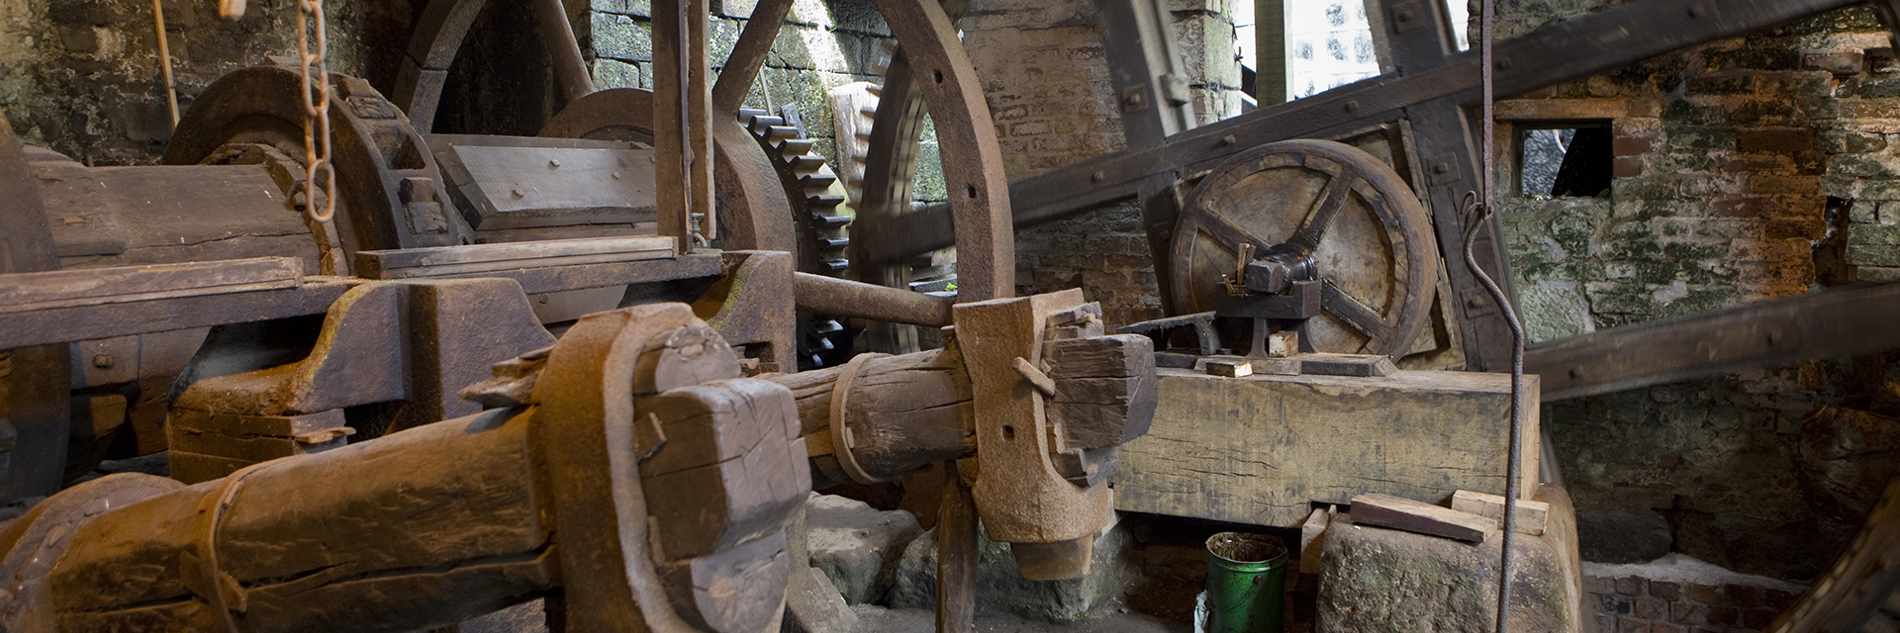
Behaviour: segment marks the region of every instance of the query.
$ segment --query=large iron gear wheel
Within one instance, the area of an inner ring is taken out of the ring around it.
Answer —
[[[1277,244],[1292,244],[1309,253],[1323,281],[1321,314],[1303,321],[1275,324],[1299,330],[1302,350],[1399,356],[1408,353],[1429,313],[1437,286],[1438,255],[1429,214],[1409,187],[1386,164],[1362,150],[1338,142],[1304,139],[1267,144],[1231,158],[1197,185],[1187,199],[1175,227],[1168,287],[1175,308],[1182,313],[1210,311],[1223,293],[1222,274],[1233,275],[1242,244],[1251,244],[1254,253],[1263,254]],[[1230,348],[1245,349],[1240,340],[1230,340]]]
[[[781,214],[794,235],[781,236],[782,248],[794,252],[798,271],[837,277],[847,268],[844,253],[851,216],[840,211],[844,198],[832,190],[837,178],[821,156],[809,152],[813,143],[781,118],[753,109],[740,109],[737,119],[739,134],[724,133],[715,137],[716,150],[726,159],[714,170],[722,226],[741,226],[733,216],[772,213]],[[635,89],[608,89],[585,96],[555,115],[540,131],[541,136],[651,143],[651,92]],[[799,322],[799,369],[804,370],[841,363],[851,355],[851,332],[836,318],[814,315]],[[748,241],[725,236],[715,246],[756,249],[756,244],[733,244]],[[757,146],[764,160],[754,165],[739,159]]]
[[[792,211],[797,233],[795,257],[799,271],[842,278],[849,266],[846,250],[850,240],[847,232],[853,217],[841,208],[846,199],[833,188],[839,179],[822,157],[811,152],[813,142],[783,118],[762,110],[746,108],[739,111],[738,120],[758,142],[777,171]],[[799,322],[800,370],[842,364],[854,354],[851,341],[856,333],[838,319],[827,315],[810,315]]]

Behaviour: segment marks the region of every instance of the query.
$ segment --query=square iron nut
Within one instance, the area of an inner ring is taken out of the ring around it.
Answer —
[[[650,513],[665,560],[677,560],[717,551],[777,530],[804,500],[812,485],[794,397],[788,388],[769,381],[740,378],[678,388],[635,401],[635,421],[658,419],[660,449],[638,466]]]

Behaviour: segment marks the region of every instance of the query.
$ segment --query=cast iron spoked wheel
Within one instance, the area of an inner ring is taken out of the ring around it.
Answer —
[[[1176,308],[1185,313],[1213,310],[1216,299],[1222,295],[1221,276],[1233,274],[1241,244],[1251,244],[1256,254],[1278,244],[1292,244],[1310,253],[1323,282],[1321,314],[1303,322],[1280,324],[1300,330],[1302,350],[1401,356],[1409,351],[1428,314],[1436,287],[1438,255],[1428,213],[1403,180],[1380,160],[1356,148],[1332,141],[1298,140],[1268,144],[1233,157],[1201,182],[1188,198],[1176,226],[1171,252],[1170,292]]]
[[[1794,605],[1778,617],[1765,631],[1771,633],[1804,633],[1849,632],[1883,633],[1900,629],[1900,476],[1890,481],[1884,494],[1869,514],[1861,530],[1837,559],[1832,569],[1815,583]]]
[[[328,107],[332,128],[332,164],[337,183],[336,229],[346,263],[359,251],[464,244],[472,232],[457,214],[445,211],[447,195],[431,154],[402,114],[363,80],[332,73],[333,93]],[[219,159],[232,146],[265,144],[300,162],[304,154],[302,80],[297,70],[279,66],[259,66],[231,72],[211,84],[194,102],[173,133],[162,162],[174,165],[191,165]]]
[[[0,359],[10,370],[0,374],[0,433],[14,449],[12,458],[0,466],[0,507],[31,496],[48,496],[59,489],[66,471],[70,423],[70,349],[66,343],[0,350]],[[0,271],[21,273],[59,270],[60,265],[39,189],[21,144],[5,120],[0,116],[0,197],[7,201],[0,205]]]

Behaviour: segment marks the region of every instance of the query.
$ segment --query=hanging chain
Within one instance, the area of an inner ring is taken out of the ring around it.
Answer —
[[[331,86],[326,62],[327,52],[326,23],[322,0],[298,0],[299,8],[297,19],[298,47],[305,113],[304,139],[306,179],[304,183],[306,213],[311,222],[328,223],[334,216],[336,201],[336,184],[331,167],[331,132],[328,110],[331,94]],[[324,199],[320,208],[316,201],[319,172],[323,177]]]

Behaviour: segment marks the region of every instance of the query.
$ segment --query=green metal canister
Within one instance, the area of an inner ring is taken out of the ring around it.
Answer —
[[[1282,630],[1283,592],[1287,551],[1282,541],[1274,536],[1237,532],[1223,532],[1212,536],[1205,542],[1208,553],[1208,576],[1206,582],[1206,633],[1278,633]]]

